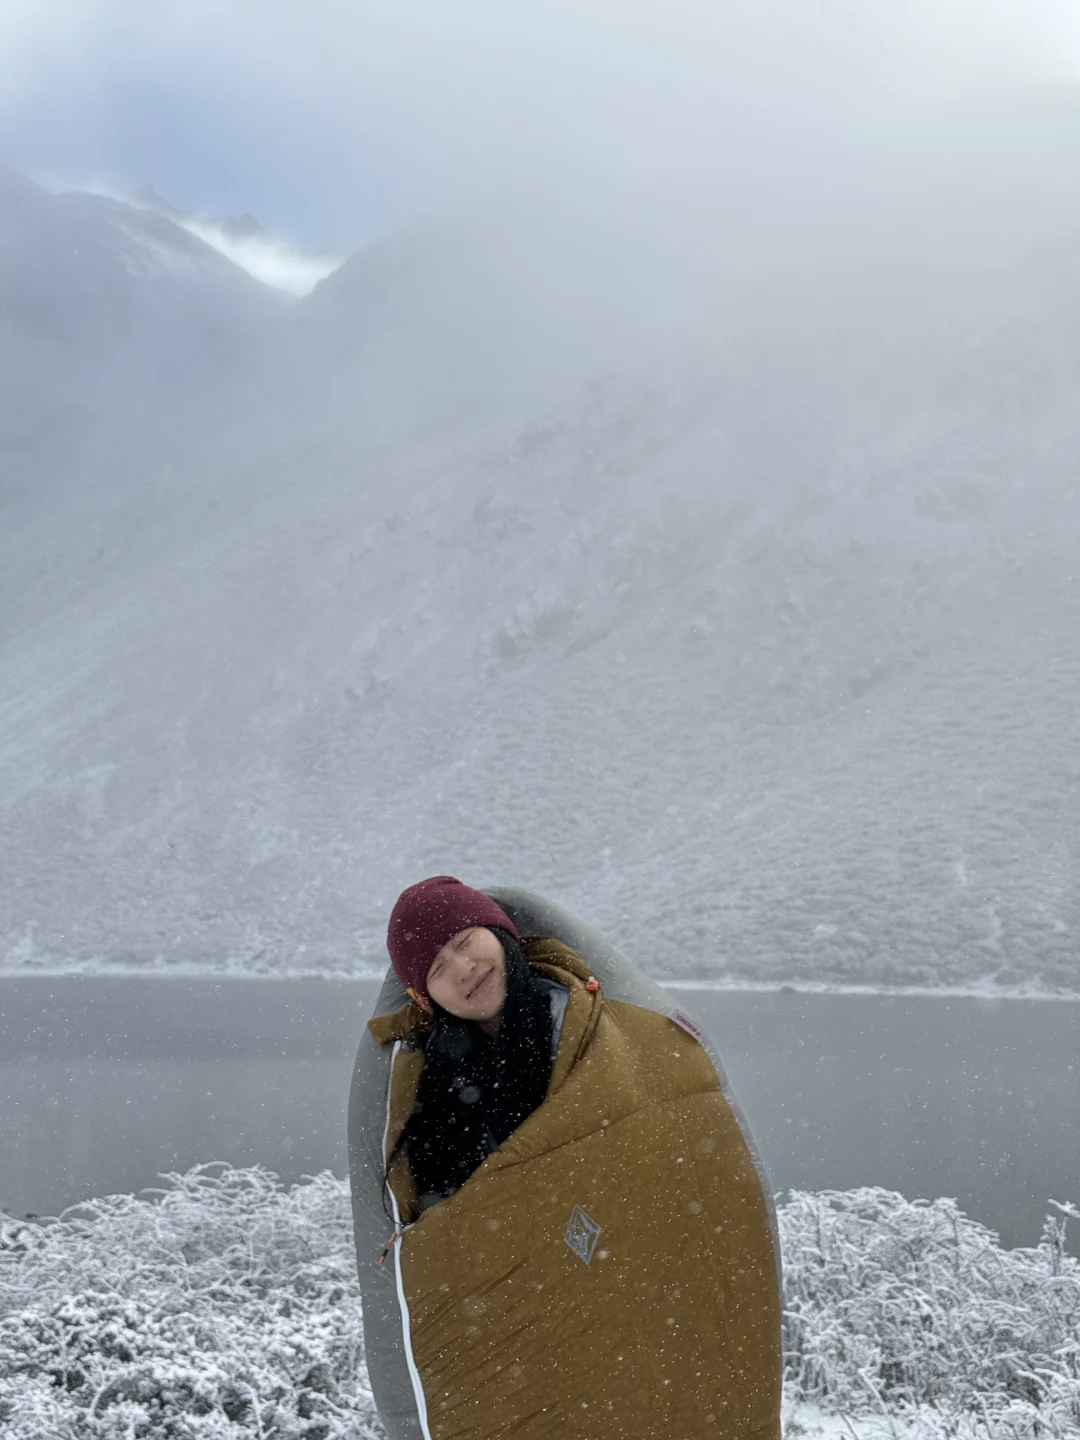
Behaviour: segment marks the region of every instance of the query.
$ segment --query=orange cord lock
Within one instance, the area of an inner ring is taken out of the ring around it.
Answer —
[[[585,984],[585,989],[592,994],[598,991],[600,987],[599,982],[595,977],[591,977]]]

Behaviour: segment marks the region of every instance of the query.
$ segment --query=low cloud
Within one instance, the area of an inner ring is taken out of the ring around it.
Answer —
[[[377,229],[507,180],[541,185],[570,165],[643,184],[678,181],[688,189],[733,184],[752,191],[761,173],[800,177],[832,167],[836,148],[862,141],[947,97],[982,86],[1077,73],[1077,22],[1074,8],[1064,0],[890,0],[870,6],[859,0],[521,0],[455,0],[418,8],[386,0],[166,0],[41,0],[33,7],[0,0],[0,34],[10,73],[19,77],[0,104],[9,113],[79,96],[88,126],[126,81],[204,107],[250,141],[265,172],[303,178],[327,196],[354,240],[374,215]],[[273,247],[254,261],[266,275],[289,275]]]
[[[231,235],[214,220],[194,217],[178,222],[189,232],[211,246],[268,287],[297,296],[306,295],[341,264],[341,258],[321,255],[304,255],[283,242],[264,234],[241,236]]]

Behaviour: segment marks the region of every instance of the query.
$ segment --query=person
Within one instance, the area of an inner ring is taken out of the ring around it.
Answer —
[[[526,891],[479,891],[450,876],[434,876],[404,890],[393,908],[386,937],[392,973],[359,1047],[350,1100],[350,1175],[368,1370],[378,1413],[391,1440],[491,1440],[504,1434],[550,1440],[779,1440],[781,1379],[779,1259],[769,1194],[747,1133],[703,1032],[674,1002],[572,916]]]
[[[398,1156],[404,1151],[417,1192],[417,1208],[420,1213],[460,1188],[479,1165],[542,1103],[548,1086],[568,996],[567,987],[533,969],[526,961],[514,923],[492,899],[450,877],[435,877],[405,891],[394,908],[387,933],[391,961],[408,994],[431,1021],[422,1041],[424,1057],[414,1108],[387,1158],[387,1184]]]

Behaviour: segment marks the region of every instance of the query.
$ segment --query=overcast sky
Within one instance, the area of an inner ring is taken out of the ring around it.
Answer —
[[[349,248],[431,207],[510,177],[538,181],[573,161],[635,177],[723,175],[725,165],[809,164],[941,100],[1001,81],[1075,75],[1078,65],[1076,6],[1062,0],[518,0],[0,0],[4,85],[0,100],[0,157],[19,169],[62,182],[126,188],[147,179],[180,206],[211,212],[254,211],[271,230],[310,247]]]

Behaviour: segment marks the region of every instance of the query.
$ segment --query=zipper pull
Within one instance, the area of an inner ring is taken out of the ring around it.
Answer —
[[[411,1228],[414,1221],[407,1221],[399,1216],[395,1224],[394,1231],[390,1237],[381,1255],[378,1263],[382,1265],[396,1243],[401,1241],[406,1231]]]
[[[400,1237],[401,1232],[400,1228],[396,1227],[384,1249],[378,1263],[382,1265],[386,1259],[395,1243]]]

